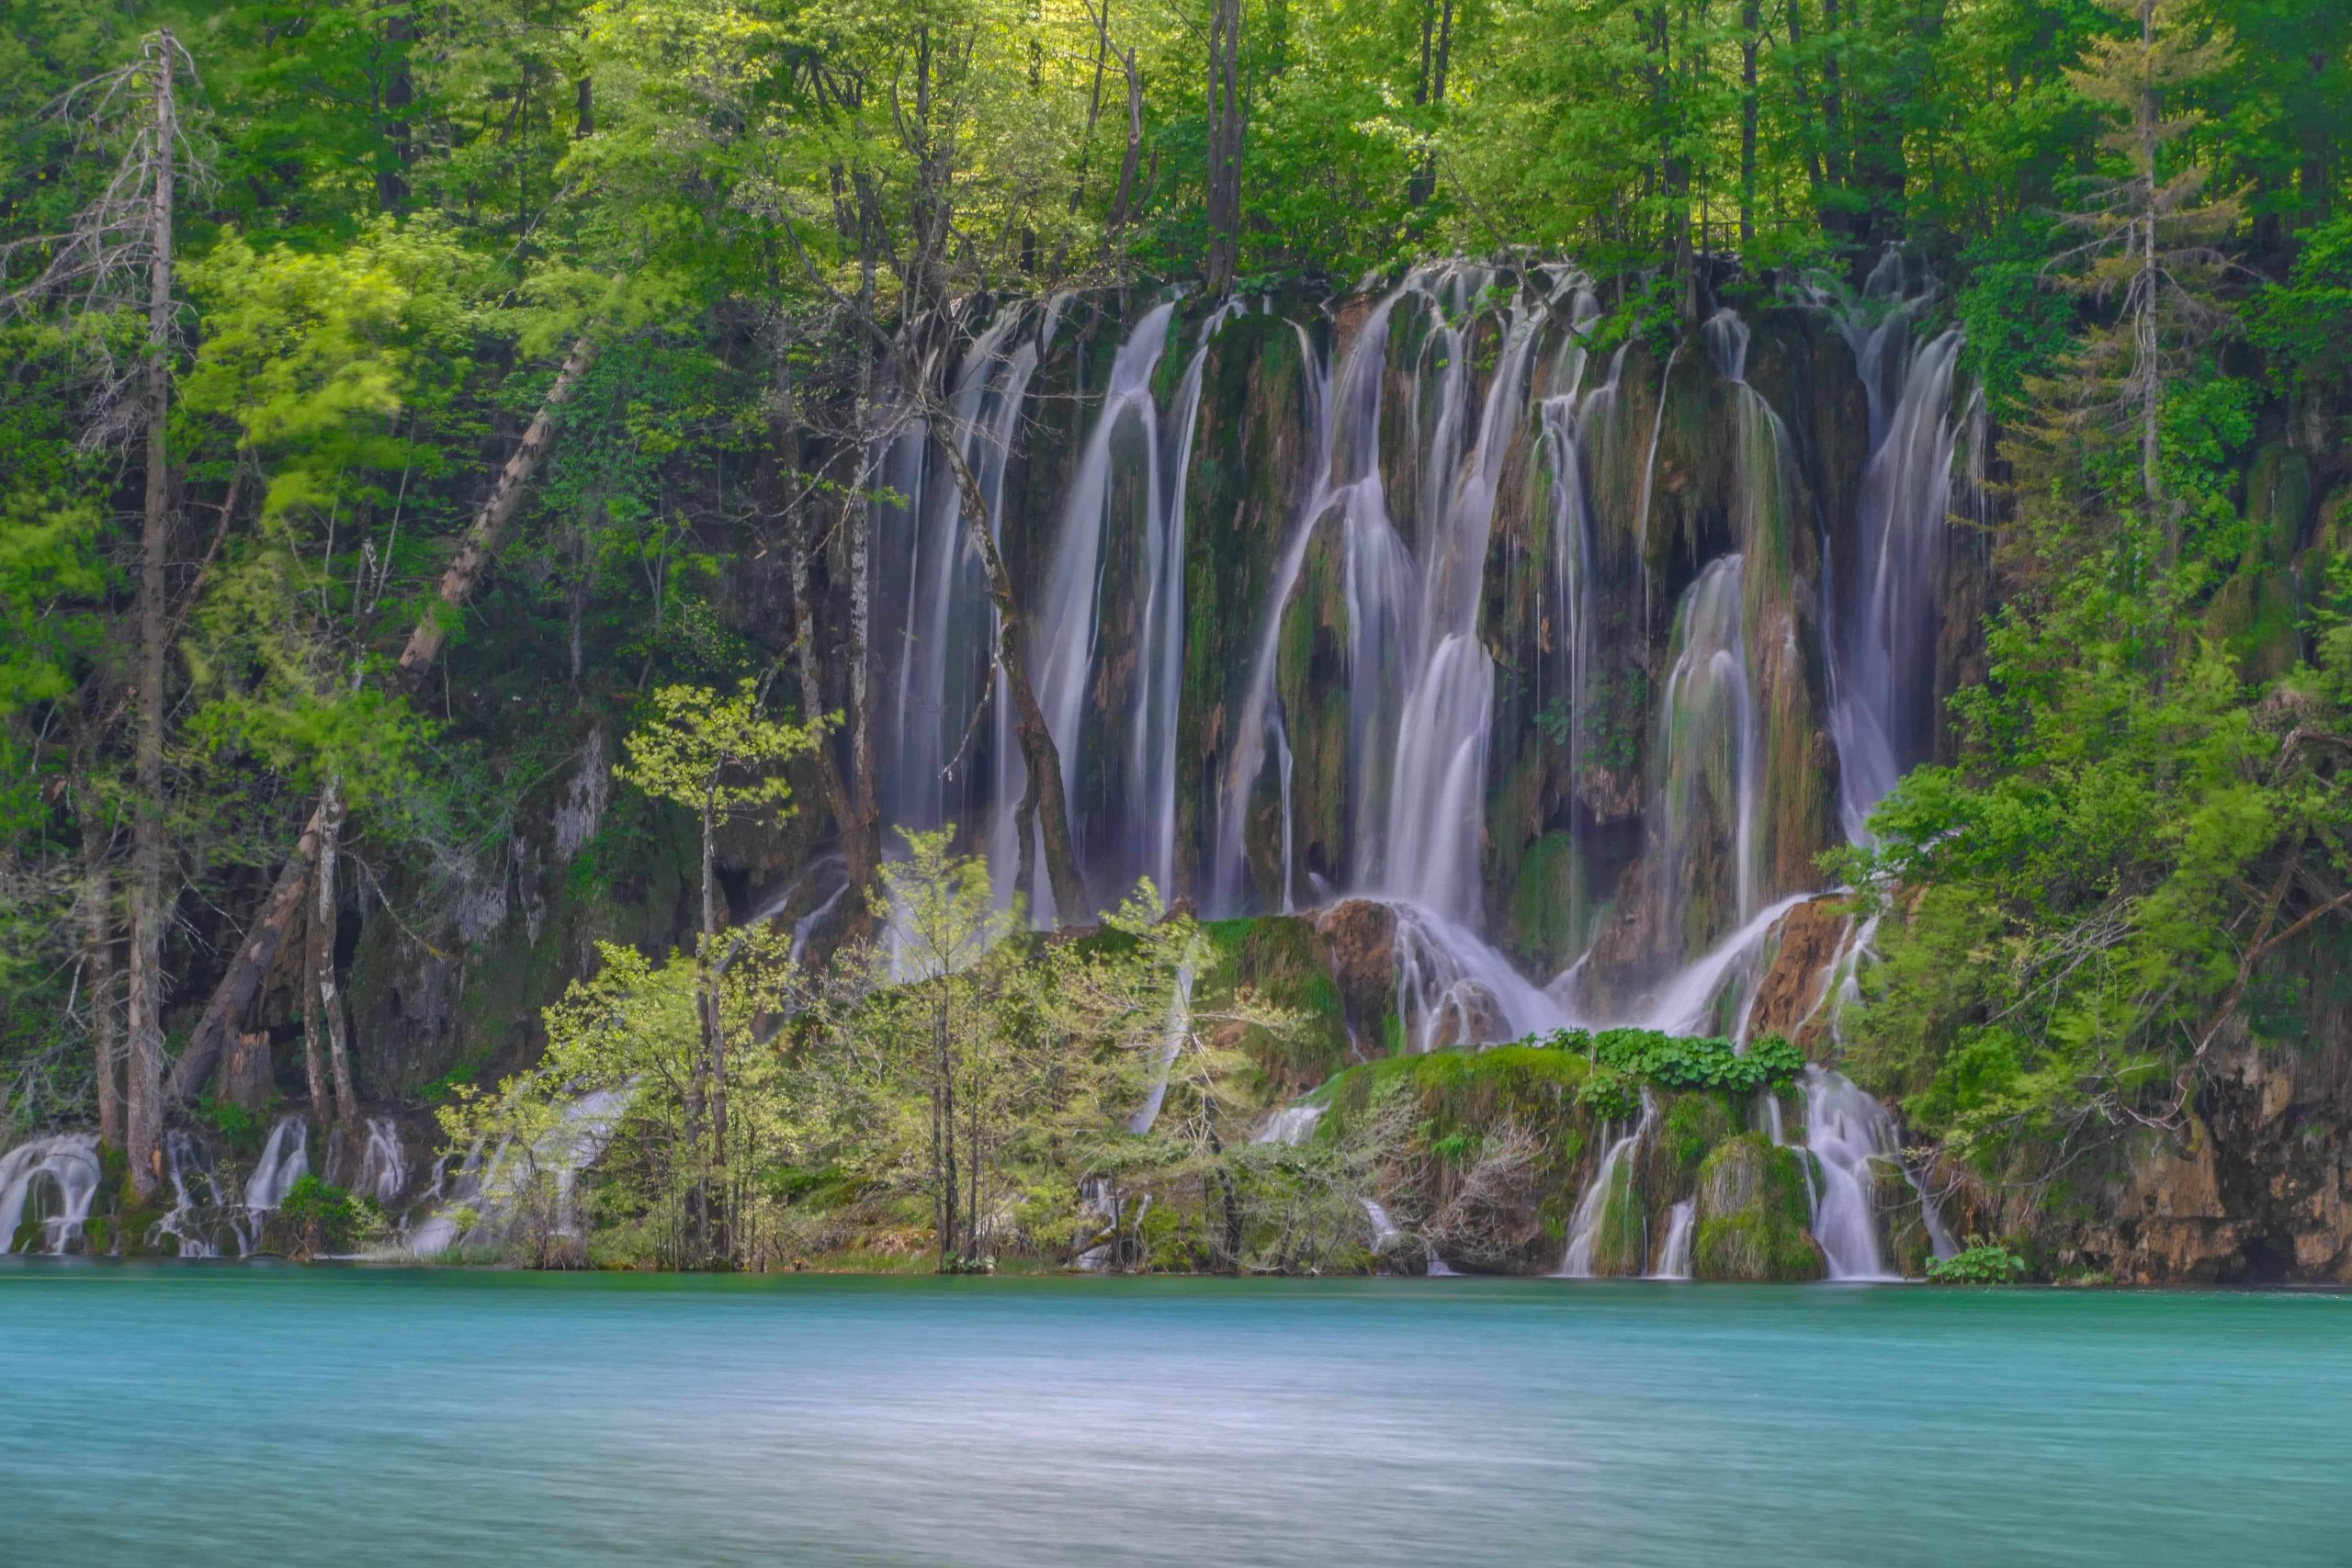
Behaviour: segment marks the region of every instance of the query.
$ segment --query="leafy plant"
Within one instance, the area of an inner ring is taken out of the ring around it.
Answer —
[[[1744,1050],[1726,1038],[1675,1036],[1651,1030],[1623,1028],[1593,1032],[1578,1030],[1557,1031],[1539,1043],[1551,1047],[1586,1055],[1621,1083],[1679,1089],[1712,1089],[1745,1094],[1768,1086],[1780,1089],[1791,1083],[1805,1065],[1802,1053],[1780,1036],[1767,1036],[1749,1043]],[[1602,1073],[1587,1081],[1586,1102],[1599,1107],[1620,1091]]]
[[[1969,1247],[1951,1258],[1936,1259],[1929,1264],[1927,1277],[1930,1283],[1946,1284],[2000,1285],[2016,1283],[2023,1277],[2027,1267],[2025,1259],[2003,1247],[1972,1235]]]

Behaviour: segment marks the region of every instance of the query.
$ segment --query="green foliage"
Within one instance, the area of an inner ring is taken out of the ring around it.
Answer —
[[[781,768],[814,746],[818,731],[763,716],[762,683],[746,676],[729,695],[706,688],[673,684],[657,689],[650,697],[651,716],[626,738],[627,761],[615,767],[615,775],[651,795],[694,810],[707,824],[755,809],[779,814],[790,800],[790,785]]]
[[[1934,1259],[1928,1264],[1927,1279],[1934,1284],[1990,1285],[2014,1284],[2022,1279],[2028,1268],[2025,1259],[2000,1245],[1986,1242],[1979,1237],[1971,1237],[1968,1247],[1950,1258]]]
[[[315,1174],[306,1174],[296,1180],[282,1197],[277,1217],[289,1235],[294,1254],[302,1258],[350,1253],[370,1240],[383,1228],[383,1216],[372,1200],[327,1182]]]
[[[2077,311],[2074,301],[2053,284],[2046,270],[2052,246],[2049,236],[2032,229],[2017,229],[1977,243],[1963,259],[1968,279],[1957,292],[1953,307],[1964,335],[1961,369],[1983,389],[1989,413],[2005,423],[2017,423],[2030,409],[2030,385],[2054,376],[2071,345]]]
[[[197,1115],[213,1128],[229,1149],[240,1155],[250,1156],[259,1153],[275,1120],[267,1108],[256,1111],[207,1093],[199,1100]]]
[[[1533,1043],[1549,1049],[1583,1055],[1623,1083],[1675,1089],[1709,1089],[1745,1095],[1768,1087],[1776,1090],[1787,1088],[1805,1065],[1803,1054],[1780,1036],[1763,1036],[1741,1047],[1721,1037],[1684,1037],[1634,1027],[1599,1031],[1562,1030]]]
[[[2267,354],[2272,378],[2284,386],[2306,386],[2317,390],[2341,386],[2352,371],[2352,214],[2347,214],[2307,234],[2287,282],[2269,284],[2258,295],[2249,313],[2249,336]]]

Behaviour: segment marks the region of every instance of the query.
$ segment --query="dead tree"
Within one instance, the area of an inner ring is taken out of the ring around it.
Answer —
[[[134,1191],[142,1200],[153,1197],[163,1179],[161,1139],[164,931],[170,913],[165,893],[166,812],[164,774],[169,550],[173,512],[168,423],[178,342],[174,242],[175,208],[180,186],[204,179],[204,164],[183,125],[181,94],[197,80],[193,59],[167,28],[143,37],[130,62],[73,90],[54,111],[93,141],[119,147],[113,175],[97,197],[62,234],[35,236],[0,249],[0,270],[17,254],[49,253],[38,275],[5,300],[12,313],[55,307],[88,322],[136,310],[146,317],[145,338],[136,360],[110,350],[99,333],[79,334],[97,374],[82,439],[87,446],[127,446],[134,434],[143,438],[143,497],[135,606],[136,647],[124,1145]]]

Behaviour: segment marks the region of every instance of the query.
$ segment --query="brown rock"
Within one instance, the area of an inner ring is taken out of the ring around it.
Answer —
[[[1352,898],[1332,906],[1316,918],[1316,929],[1351,1027],[1360,1030],[1374,1027],[1393,1008],[1396,985],[1395,914],[1385,904]]]
[[[1826,1010],[1823,1005],[1835,964],[1851,924],[1836,897],[1823,897],[1795,907],[1783,919],[1774,937],[1774,957],[1758,992],[1749,1020],[1752,1034],[1781,1034],[1802,1046],[1819,1037],[1826,1024]]]

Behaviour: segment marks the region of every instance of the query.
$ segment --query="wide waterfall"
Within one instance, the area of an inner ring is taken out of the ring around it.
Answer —
[[[1141,879],[1216,918],[1374,899],[1390,911],[1396,1029],[1415,1051],[1618,1023],[1742,1037],[1788,912],[1829,889],[1815,865],[1934,745],[1954,456],[1958,333],[1920,331],[1931,291],[1892,256],[1858,296],[1820,288],[1808,306],[1717,310],[1694,334],[1628,332],[1591,279],[1567,267],[1430,263],[1374,293],[1204,304],[1177,290],[978,301],[944,404],[874,451],[872,688],[886,828],[951,828],[988,857],[1001,905],[1022,898],[1040,925],[1090,916],[1055,908],[996,645],[1001,631],[950,457],[969,468],[1027,612],[1029,667],[1058,756],[1087,897],[1108,906]],[[1871,1232],[1877,1172],[1902,1160],[1892,1118],[1832,1072],[1807,1076],[1804,1155],[1819,1195],[1818,1238],[1838,1274],[1882,1272]],[[166,1148],[175,1206],[157,1229],[187,1252],[246,1249],[311,1159],[305,1122],[279,1120],[241,1193],[184,1134]],[[514,1152],[478,1150],[406,1245],[430,1254],[513,1224]],[[7,1155],[0,1217],[38,1213],[52,1250],[74,1234],[84,1151],[51,1140]],[[409,1158],[391,1121],[337,1132],[327,1167],[388,1205],[409,1187]],[[796,952],[843,901],[842,855],[825,849],[760,902],[757,919],[790,919]],[[1853,378],[1869,426],[1836,461],[1780,401],[1823,374]],[[570,1230],[570,1171],[598,1145],[620,1101],[589,1096],[549,1156],[546,1227]],[[1188,967],[1132,1127],[1152,1124],[1190,1009]],[[1852,997],[1866,927],[1820,979],[1815,1013],[1829,1020]],[[1579,1219],[1635,1155],[1648,1118],[1600,1154]],[[1687,1271],[1694,1216],[1686,1202],[1645,1267]],[[1210,549],[1243,506],[1251,532]],[[1269,1131],[1303,1136],[1305,1113]]]

